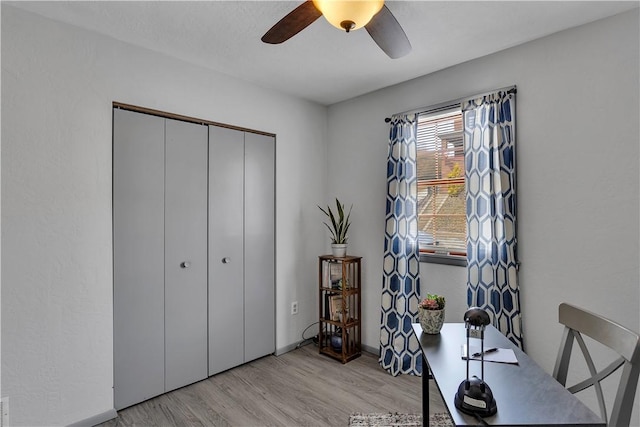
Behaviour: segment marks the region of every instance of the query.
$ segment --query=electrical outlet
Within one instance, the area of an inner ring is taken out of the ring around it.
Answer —
[[[295,301],[291,303],[291,314],[294,315],[298,314],[298,303],[299,302]]]
[[[1,414],[0,421],[0,427],[8,427],[9,425],[9,398],[7,397],[3,397],[5,398],[0,399],[0,416]]]

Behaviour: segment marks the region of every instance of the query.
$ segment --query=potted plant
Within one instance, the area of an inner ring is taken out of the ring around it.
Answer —
[[[336,213],[333,212],[330,206],[327,206],[326,210],[318,205],[318,208],[330,219],[331,225],[326,222],[323,223],[329,230],[331,234],[332,250],[333,255],[337,257],[342,257],[346,256],[347,244],[347,233],[350,226],[350,217],[352,206],[350,207],[349,212],[345,215],[344,205],[336,198]]]
[[[419,320],[424,333],[431,334],[438,334],[440,331],[444,322],[445,314],[445,297],[435,294],[427,294],[427,297],[420,302],[418,306]]]

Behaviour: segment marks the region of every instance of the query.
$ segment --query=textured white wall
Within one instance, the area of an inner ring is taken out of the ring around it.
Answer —
[[[327,123],[325,108],[266,90],[159,55],[2,5],[2,303],[2,396],[11,396],[12,425],[64,425],[112,409],[111,102],[116,101],[277,133],[277,348],[290,346],[316,317],[316,255],[329,249],[317,206],[335,196],[355,204],[349,253],[363,255],[363,343],[371,348],[378,345],[387,126],[382,120],[394,113],[512,84],[518,84],[518,137],[521,279],[526,350],[550,372],[560,335],[556,312],[559,301],[571,300],[639,330],[638,223],[639,188],[638,15],[636,11],[571,30],[331,107]],[[448,299],[447,321],[457,321],[465,308],[465,268],[422,265],[423,290],[444,293]],[[300,315],[289,316],[289,302],[299,300]],[[325,148],[328,122],[330,149]],[[600,149],[603,140],[611,150]]]
[[[363,343],[377,349],[379,341],[380,303],[388,125],[382,120],[394,113],[436,104],[514,84],[518,86],[517,105],[517,138],[520,277],[525,347],[528,353],[548,371],[552,371],[561,333],[557,320],[557,308],[560,302],[568,301],[600,313],[637,331],[640,327],[639,256],[639,27],[637,10],[569,30],[329,107],[329,188],[354,205],[355,215],[350,244],[353,252],[363,256],[364,292],[363,316],[364,322]],[[447,321],[460,321],[466,307],[466,270],[462,268],[421,264],[422,291],[442,292],[448,299]],[[639,425],[637,410],[632,425]]]
[[[326,108],[224,76],[158,54],[2,5],[2,396],[10,396],[12,425],[48,426],[69,424],[113,409],[111,176],[112,102],[117,101],[277,134],[276,150],[277,222],[277,349],[298,341],[303,328],[316,320],[316,257],[323,249],[324,232],[317,218],[316,205],[324,199],[326,180]],[[300,302],[300,315],[290,317],[289,304],[294,298]]]

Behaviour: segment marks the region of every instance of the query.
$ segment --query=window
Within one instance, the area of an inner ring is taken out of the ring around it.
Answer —
[[[421,261],[460,265],[466,265],[466,201],[464,163],[463,125],[461,108],[458,106],[434,113],[423,113],[418,116],[417,135],[417,168],[418,180],[417,187],[418,231]]]

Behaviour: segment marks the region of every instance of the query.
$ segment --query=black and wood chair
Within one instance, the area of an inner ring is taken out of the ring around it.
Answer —
[[[640,371],[640,335],[619,324],[601,316],[566,303],[562,303],[559,307],[559,321],[565,327],[553,375],[565,388],[573,344],[577,340],[589,370],[591,377],[567,388],[573,394],[591,387],[594,387],[599,404],[601,417],[610,426],[629,426]],[[618,356],[613,362],[599,371],[596,368],[582,335],[587,336],[614,351]],[[610,417],[608,417],[601,382],[620,368],[622,369]]]

